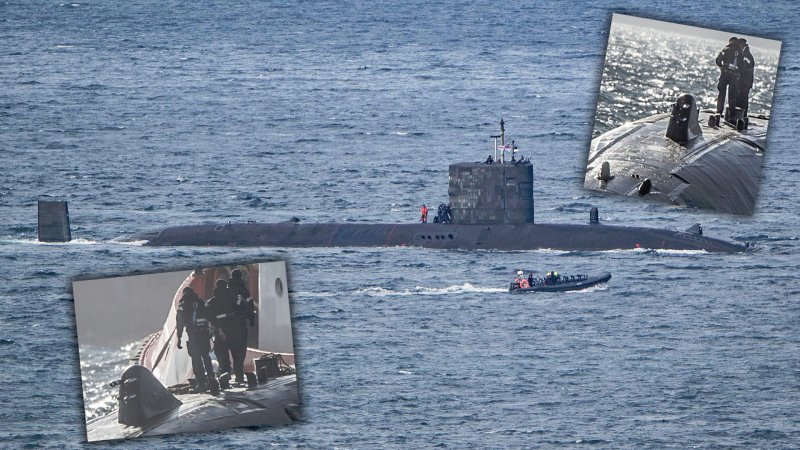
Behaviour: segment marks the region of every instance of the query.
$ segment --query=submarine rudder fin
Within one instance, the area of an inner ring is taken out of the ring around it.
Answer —
[[[71,233],[69,221],[68,205],[66,201],[38,200],[38,240],[41,242],[67,242],[71,241]]]
[[[134,426],[145,426],[153,420],[166,414],[179,407],[183,404],[165,387],[155,377],[150,370],[139,364],[131,366],[123,372],[119,384],[118,406],[119,406],[118,420],[119,424]]]

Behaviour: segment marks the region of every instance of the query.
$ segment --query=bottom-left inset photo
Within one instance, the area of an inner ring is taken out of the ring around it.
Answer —
[[[285,261],[239,264],[163,273],[74,281],[73,288],[87,434],[89,442],[155,435],[218,430],[246,426],[286,425],[300,419],[300,402],[298,393]]]

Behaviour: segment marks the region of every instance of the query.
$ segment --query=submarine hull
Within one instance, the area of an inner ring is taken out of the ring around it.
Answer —
[[[750,116],[748,129],[741,131],[724,122],[714,127],[701,120],[698,125],[702,133],[682,145],[665,136],[671,114],[658,114],[629,123],[609,131],[592,140],[584,183],[584,188],[622,195],[647,198],[664,202],[729,213],[748,215],[754,213],[769,120],[763,116]],[[603,174],[604,162],[611,170]],[[701,112],[708,116],[714,112],[706,110]]]
[[[182,405],[150,420],[141,426],[128,426],[119,423],[117,412],[87,422],[87,437],[89,442],[179,433],[202,432],[248,426],[273,426],[290,424],[297,420],[299,398],[297,392],[297,382],[295,374],[273,379],[252,389],[234,388],[225,391],[216,396],[205,394],[187,394],[175,396]]]
[[[529,250],[546,249],[573,251],[598,251],[620,249],[650,249],[703,250],[711,252],[738,252],[746,250],[746,246],[706,237],[695,233],[636,227],[624,227],[594,224],[588,225],[566,224],[502,224],[480,225],[438,224],[353,224],[284,222],[270,224],[248,223],[217,225],[195,225],[172,227],[156,233],[140,235],[133,238],[147,240],[146,246],[238,246],[261,247],[383,247],[406,246],[445,249]]]

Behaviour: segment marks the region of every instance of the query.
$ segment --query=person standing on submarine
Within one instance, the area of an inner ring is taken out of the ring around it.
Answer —
[[[228,345],[232,358],[232,366],[237,382],[244,383],[244,362],[247,350],[248,322],[251,327],[255,326],[255,314],[253,301],[251,295],[244,282],[242,270],[234,269],[231,273],[231,277],[228,281],[228,287],[233,303],[232,311],[234,315],[233,331],[229,334]]]
[[[203,301],[191,287],[184,287],[182,296],[177,305],[176,323],[177,333],[177,348],[182,349],[181,340],[185,328],[188,337],[187,350],[191,359],[192,367],[196,382],[194,392],[199,393],[204,392],[209,386],[208,381],[216,379],[210,355],[211,347],[210,343],[211,339],[210,326],[207,310]]]
[[[715,61],[716,65],[721,69],[720,77],[717,85],[718,93],[716,109],[717,115],[722,115],[724,108],[727,94],[729,110],[725,120],[731,121],[735,113],[737,92],[737,85],[739,78],[739,65],[741,57],[741,49],[738,38],[731,37],[727,46],[720,52]]]
[[[220,374],[231,373],[232,366],[229,351],[229,342],[236,337],[236,321],[234,311],[234,300],[227,281],[219,278],[216,282],[212,297],[207,300],[206,305],[207,312],[214,331],[214,352],[218,361]]]
[[[736,107],[742,110],[745,124],[749,122],[747,117],[749,106],[749,93],[752,88],[754,79],[754,70],[755,62],[746,39],[742,38],[738,40],[741,50],[741,61],[739,65],[739,76],[737,86],[737,94]]]

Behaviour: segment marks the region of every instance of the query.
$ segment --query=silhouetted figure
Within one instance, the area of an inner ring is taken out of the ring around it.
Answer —
[[[218,361],[220,374],[227,373],[231,373],[232,368],[229,352],[229,342],[233,337],[235,340],[236,328],[236,319],[233,311],[234,307],[234,302],[233,297],[226,280],[221,279],[216,281],[213,295],[206,303],[206,309],[214,331],[214,352]]]
[[[736,105],[742,112],[746,127],[749,121],[747,117],[749,106],[749,94],[754,82],[754,70],[755,62],[746,39],[743,38],[738,40],[741,50],[741,60],[739,66],[739,77],[737,87],[737,98]]]
[[[248,322],[250,326],[255,326],[255,314],[253,302],[251,295],[244,283],[242,271],[238,269],[232,271],[228,286],[233,299],[233,312],[235,316],[235,325],[236,329],[234,333],[228,337],[228,347],[232,357],[232,366],[237,382],[245,383],[244,374],[244,362],[247,350],[247,330]]]
[[[723,113],[727,94],[729,107],[728,112],[725,116],[725,120],[731,121],[735,113],[736,103],[736,93],[739,76],[739,67],[741,56],[741,51],[738,38],[731,37],[727,46],[720,52],[715,61],[717,66],[721,69],[720,78],[717,85],[718,93],[716,109],[718,115]]]
[[[211,347],[210,342],[211,338],[210,325],[206,308],[204,302],[194,291],[191,287],[185,287],[181,298],[177,306],[176,322],[177,336],[177,347],[181,349],[182,334],[185,328],[188,336],[187,350],[190,357],[196,382],[195,392],[204,392],[208,386],[208,379],[215,379],[212,362],[210,356]]]

